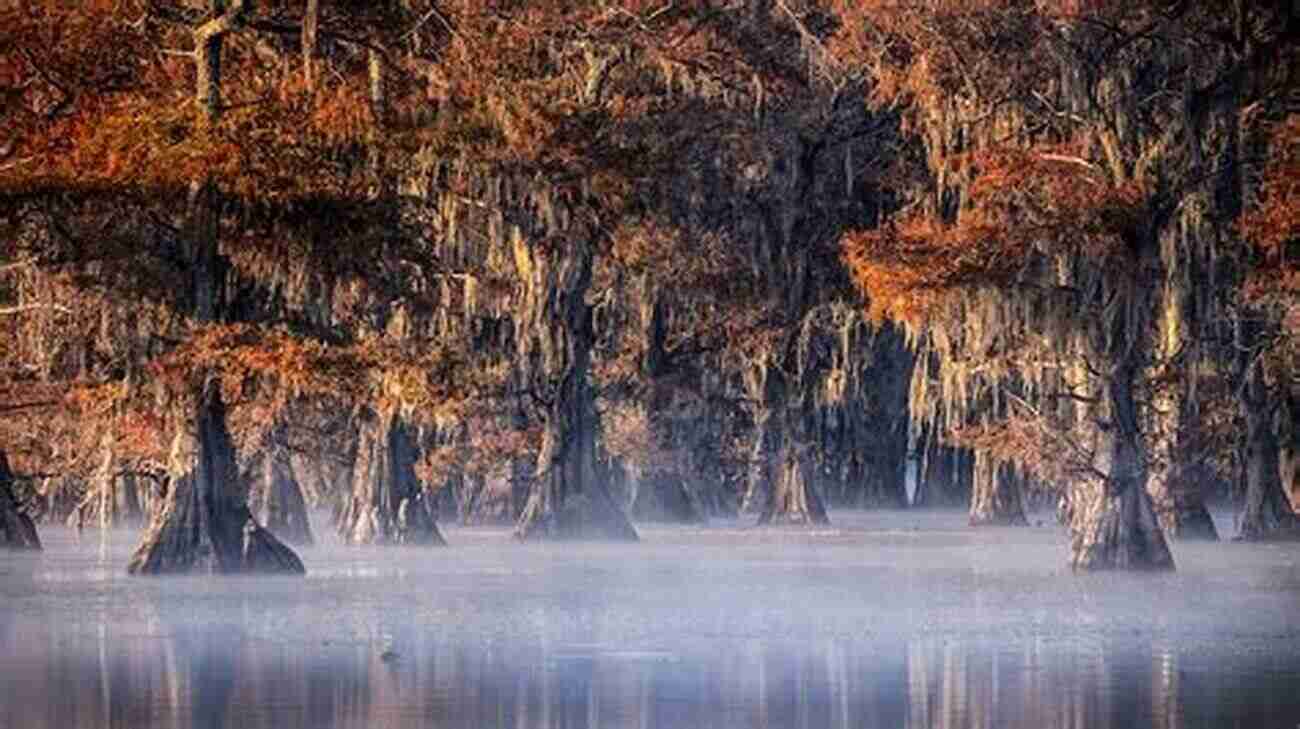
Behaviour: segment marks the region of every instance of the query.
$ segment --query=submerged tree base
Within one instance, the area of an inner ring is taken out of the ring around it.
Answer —
[[[1300,541],[1300,515],[1282,512],[1275,512],[1270,514],[1264,519],[1242,519],[1239,533],[1234,537],[1234,541],[1264,542],[1269,541]]]
[[[544,509],[540,500],[530,501],[520,518],[515,530],[515,537],[521,541],[565,540],[586,540],[632,542],[640,541],[638,535],[623,513],[603,494],[593,496],[585,493],[569,496],[562,507],[554,510]]]
[[[0,548],[13,549],[40,550],[41,546],[33,520],[21,510],[12,492],[12,474],[5,454],[0,450]]]
[[[1022,509],[1011,512],[971,513],[968,519],[968,525],[972,527],[1007,526],[1028,526],[1029,522]]]
[[[1218,541],[1219,535],[1212,518],[1204,505],[1198,505],[1194,508],[1190,508],[1177,515],[1174,528],[1168,531],[1171,537],[1181,540]]]
[[[1081,487],[1072,494],[1072,523],[1071,566],[1076,571],[1121,570],[1174,570],[1173,556],[1159,524],[1150,498],[1144,488],[1130,487],[1119,493],[1109,493],[1103,488],[1094,485],[1092,488]]]
[[[414,471],[419,454],[415,437],[396,410],[383,414],[369,413],[362,422],[352,476],[352,493],[339,519],[338,532],[348,544],[369,545],[373,544],[442,546],[446,543],[437,525],[431,501]]]
[[[204,535],[192,518],[178,515],[169,508],[150,530],[141,546],[133,556],[128,566],[128,573],[135,575],[155,575],[205,573],[216,574],[239,573],[305,574],[305,567],[296,554],[267,530],[259,526],[247,510],[231,512],[222,519],[228,523],[220,529],[222,535],[218,537]],[[197,500],[190,498],[191,507],[182,507],[181,512],[198,508]]]
[[[305,574],[305,568],[295,553],[255,521],[243,498],[233,446],[226,427],[224,406],[217,387],[209,383],[200,399],[196,415],[178,431],[170,456],[171,487],[163,507],[127,566],[130,575],[154,575],[198,573],[264,573]]]
[[[997,461],[984,452],[976,452],[974,459],[972,494],[968,523],[971,527],[994,526],[1028,526],[1028,520],[1025,515],[1019,475],[1014,472],[1011,464]]]

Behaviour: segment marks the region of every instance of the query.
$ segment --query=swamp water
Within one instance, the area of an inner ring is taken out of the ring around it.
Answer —
[[[511,542],[508,530],[443,526],[450,548],[349,548],[331,543],[299,551],[310,573],[304,578],[129,578],[124,569],[138,533],[87,531],[78,542],[69,531],[46,527],[44,554],[0,553],[0,729],[420,727],[455,729],[764,727],[768,728],[1073,727],[1300,727],[1300,545],[1174,544],[1179,571],[1168,575],[1071,575],[1066,568],[1065,537],[1056,527],[972,530],[958,512],[833,513],[833,527],[809,531],[747,528],[734,522],[700,527],[641,526],[638,545],[522,545]]]

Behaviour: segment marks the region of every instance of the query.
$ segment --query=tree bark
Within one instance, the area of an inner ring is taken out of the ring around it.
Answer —
[[[295,545],[311,545],[314,541],[308,517],[306,501],[299,483],[293,471],[289,451],[282,445],[284,436],[283,425],[272,436],[263,460],[263,472],[255,512],[263,525],[282,540]]]
[[[916,489],[912,504],[913,507],[936,507],[968,505],[973,489],[973,454],[969,449],[957,448],[941,444],[935,434],[928,430],[921,440],[921,453],[916,471]]]
[[[655,521],[679,523],[698,523],[708,520],[704,508],[692,493],[683,476],[676,470],[664,470],[660,469],[644,474],[628,474],[627,478],[635,482],[634,497],[631,501],[628,510],[634,518],[644,521]]]
[[[600,539],[616,541],[637,541],[637,534],[608,493],[606,484],[598,479],[594,439],[582,423],[590,421],[580,414],[582,399],[576,395],[568,402],[557,402],[545,415],[542,446],[528,500],[517,524],[515,534],[521,540],[548,539]]]
[[[785,385],[776,369],[768,364],[759,364],[746,373],[745,387],[755,406],[754,446],[751,458],[749,480],[742,511],[757,512],[757,524],[828,524],[829,520],[823,501],[814,484],[816,469],[813,450],[804,416],[799,412],[792,412],[785,401]]]
[[[238,484],[238,469],[232,442],[226,426],[226,414],[219,387],[214,381],[207,384],[174,439],[170,459],[171,487],[163,507],[128,564],[130,574],[149,575],[192,573],[231,573],[254,572],[304,574],[306,569],[296,555],[254,520]]]
[[[414,470],[418,455],[415,439],[395,409],[385,415],[366,413],[362,422],[353,469],[352,494],[339,521],[339,533],[349,544],[408,544],[438,546],[446,544],[436,524],[430,497],[416,476]]]
[[[1242,511],[1239,517],[1237,539],[1253,541],[1300,538],[1300,518],[1291,507],[1281,481],[1280,468],[1281,451],[1274,425],[1274,410],[1268,388],[1256,366],[1250,377],[1242,402],[1244,410],[1248,442],[1246,452],[1246,491]]]
[[[974,455],[974,469],[969,518],[969,526],[1026,526],[1028,522],[1024,511],[1020,478],[1016,474],[1011,464],[997,461],[985,452],[976,451]]]
[[[780,524],[798,524],[821,525],[830,524],[824,504],[813,483],[816,470],[810,446],[787,443],[783,448],[778,461],[779,473],[765,507],[760,513],[757,521],[757,525]]]
[[[558,243],[526,241],[519,232],[514,240],[516,266],[523,282],[518,361],[523,378],[542,405],[543,439],[527,502],[514,531],[520,540],[547,539],[600,539],[636,542],[637,534],[609,494],[597,457],[596,434],[599,424],[588,376],[594,339],[590,308],[585,300],[592,276],[592,243],[581,234]]]
[[[1158,480],[1153,477],[1150,491],[1162,527],[1169,538],[1214,541],[1219,539],[1218,532],[1204,501],[1204,484],[1214,482],[1216,478],[1207,467],[1187,462],[1186,458],[1175,460],[1169,464],[1167,470]]]
[[[1109,418],[1099,429],[1097,451],[1100,455],[1098,469],[1107,475],[1105,480],[1084,482],[1076,487],[1071,495],[1071,565],[1073,569],[1086,571],[1116,569],[1139,570],[1165,570],[1174,568],[1173,558],[1157,519],[1147,487],[1147,467],[1133,394],[1136,367],[1130,360],[1117,368],[1107,386]]]
[[[13,476],[5,453],[0,449],[0,548],[9,549],[40,550],[41,546],[33,520],[20,507],[12,492]]]
[[[208,123],[214,123],[219,119],[222,109],[222,92],[221,55],[225,36],[241,25],[251,0],[230,0],[228,7],[225,0],[210,0],[209,9],[212,17],[195,29],[193,35],[195,47],[196,83],[196,103],[204,112]]]

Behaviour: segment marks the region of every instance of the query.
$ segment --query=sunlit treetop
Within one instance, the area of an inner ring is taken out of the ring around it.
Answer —
[[[947,301],[946,297],[968,287],[1025,285],[1028,295],[1033,284],[1027,268],[1062,254],[1086,257],[1100,264],[1114,256],[1119,267],[1143,221],[1145,191],[1135,183],[1116,185],[1091,164],[1078,157],[1049,149],[1005,150],[968,155],[962,163],[971,178],[967,204],[957,222],[950,225],[919,214],[891,221],[877,229],[853,232],[844,239],[844,259],[862,290],[869,292],[871,315],[877,319],[891,318],[919,325]]]

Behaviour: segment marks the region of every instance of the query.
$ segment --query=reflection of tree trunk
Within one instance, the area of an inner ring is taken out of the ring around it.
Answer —
[[[182,628],[182,636],[176,641],[184,646],[184,653],[189,656],[189,680],[192,690],[185,703],[189,703],[191,712],[188,725],[198,729],[222,729],[229,725],[231,706],[235,702],[244,637],[237,626],[219,626],[214,630],[202,630],[195,628]]]
[[[969,519],[970,526],[1021,526],[1029,524],[1024,514],[1020,479],[1010,463],[998,461],[985,451],[976,451],[974,455],[974,469]]]
[[[1246,495],[1239,521],[1238,539],[1257,540],[1300,537],[1300,518],[1292,509],[1283,488],[1280,475],[1281,452],[1274,424],[1274,411],[1267,386],[1257,369],[1250,374],[1243,403],[1248,442],[1246,456]]]
[[[1077,487],[1071,495],[1072,566],[1077,570],[1122,569],[1173,569],[1172,555],[1156,517],[1150,496],[1146,488],[1147,467],[1133,394],[1136,369],[1130,360],[1115,370],[1107,387],[1109,418],[1098,434],[1098,451],[1107,477],[1104,483],[1088,482]]]
[[[0,548],[27,549],[40,549],[41,545],[33,521],[20,507],[15,498],[12,490],[13,478],[6,455],[3,450],[0,450]]]
[[[226,427],[225,409],[217,383],[209,383],[178,431],[170,455],[171,487],[164,504],[127,567],[132,574],[267,572],[304,573],[304,568],[298,557],[253,519],[238,483],[238,471],[232,442]]]
[[[353,469],[352,494],[339,520],[339,532],[351,544],[369,544],[373,543],[445,545],[435,521],[430,498],[415,474],[414,467],[418,457],[415,441],[399,414],[395,411],[383,415],[367,414],[362,422]]]

